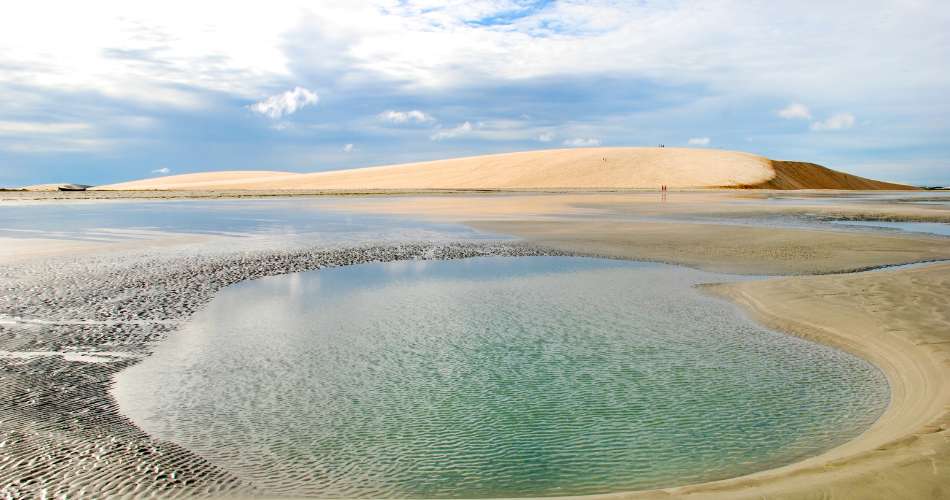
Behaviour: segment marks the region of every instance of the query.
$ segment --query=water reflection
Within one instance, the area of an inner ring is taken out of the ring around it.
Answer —
[[[354,213],[327,209],[327,205],[339,201],[301,198],[269,200],[253,199],[228,200],[118,201],[24,204],[5,205],[0,212],[0,237],[49,238],[89,241],[107,241],[153,237],[158,233],[181,233],[245,237],[269,237],[287,241],[296,239],[317,240],[328,242],[373,241],[405,239],[477,238],[486,236],[462,225],[430,222],[411,218],[365,213]]]

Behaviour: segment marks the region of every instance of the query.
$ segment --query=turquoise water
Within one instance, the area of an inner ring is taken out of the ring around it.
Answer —
[[[888,386],[880,371],[850,354],[758,327],[728,304],[700,293],[692,285],[728,277],[665,265],[565,257],[521,257],[369,264],[268,278],[228,287],[145,361],[119,374],[114,393],[123,412],[151,435],[183,445],[256,485],[263,493],[329,497],[454,498],[576,495],[652,488],[727,478],[790,463],[819,453],[855,437],[874,422],[888,404]]]
[[[842,226],[848,226],[868,228],[875,228],[894,231],[924,233],[934,234],[944,236],[950,236],[950,224],[944,223],[918,222],[900,222],[878,221],[863,221],[844,220],[840,221],[831,221],[835,224]]]

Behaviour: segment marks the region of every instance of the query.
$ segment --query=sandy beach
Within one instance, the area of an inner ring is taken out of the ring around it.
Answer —
[[[948,238],[920,234],[838,230],[833,227],[763,227],[763,215],[873,213],[912,220],[945,220],[947,212],[942,206],[910,206],[883,201],[808,205],[820,196],[800,195],[801,203],[775,204],[752,193],[731,193],[687,193],[663,202],[653,193],[474,195],[338,198],[327,209],[372,213],[385,212],[432,220],[460,222],[495,235],[517,237],[516,241],[448,244],[423,242],[391,246],[227,252],[220,249],[229,239],[219,236],[188,238],[173,235],[134,241],[97,243],[22,239],[3,261],[2,346],[5,374],[1,392],[12,402],[1,423],[5,443],[0,460],[2,487],[15,496],[44,488],[55,493],[182,496],[259,496],[253,486],[173,444],[153,440],[122,416],[108,392],[112,375],[149,353],[149,345],[171,334],[222,287],[245,279],[358,262],[493,255],[594,255],[665,262],[714,271],[743,274],[803,275],[704,287],[709,292],[733,301],[766,326],[852,352],[882,368],[891,386],[892,401],[884,416],[859,438],[802,462],[740,478],[652,491],[606,495],[612,498],[660,498],[686,496],[698,498],[939,498],[947,494],[946,468],[950,459],[947,409],[950,402],[948,359],[950,265],[942,263],[861,273],[851,271],[908,263],[950,259]],[[75,362],[81,356],[111,362]],[[52,353],[17,357],[16,353]]]
[[[946,478],[950,457],[950,300],[945,292],[950,288],[950,264],[936,264],[918,268],[837,276],[801,277],[710,287],[711,292],[732,299],[769,327],[826,343],[865,357],[886,372],[893,396],[886,414],[858,439],[822,455],[784,468],[717,484],[674,490],[677,495],[718,498],[763,497],[788,498],[944,498],[949,492]]]

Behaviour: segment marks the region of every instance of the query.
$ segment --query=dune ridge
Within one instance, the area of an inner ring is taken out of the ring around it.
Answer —
[[[654,189],[664,185],[675,188],[844,189],[915,189],[909,186],[876,181],[832,170],[815,164],[775,161],[750,153],[709,149],[669,148],[577,148],[507,153],[403,164],[310,173],[258,171],[223,171],[160,177],[96,187],[98,190],[367,190],[506,190],[559,189]]]

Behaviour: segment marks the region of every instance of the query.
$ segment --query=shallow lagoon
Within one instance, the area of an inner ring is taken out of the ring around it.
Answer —
[[[84,241],[107,241],[141,237],[149,232],[242,237],[271,238],[286,244],[297,242],[342,243],[415,239],[460,239],[483,238],[487,236],[463,225],[431,222],[411,218],[368,213],[349,212],[330,208],[334,204],[340,204],[340,199],[300,198],[220,200],[168,200],[78,201],[70,203],[28,203],[4,205],[0,211],[0,237],[23,238],[53,238]]]
[[[482,497],[571,495],[642,489],[726,478],[787,464],[843,443],[865,430],[883,411],[889,398],[886,380],[876,368],[849,354],[758,327],[729,304],[701,294],[692,285],[731,278],[672,266],[583,258],[527,257],[370,264],[267,278],[226,288],[181,331],[156,348],[154,356],[120,374],[114,392],[123,411],[151,435],[179,443],[270,493],[332,497]]]

